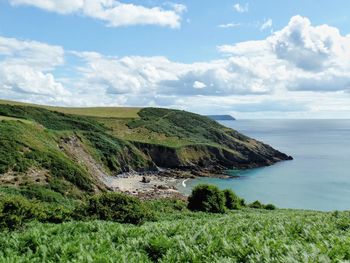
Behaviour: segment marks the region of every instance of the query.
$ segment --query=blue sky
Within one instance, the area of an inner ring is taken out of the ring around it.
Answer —
[[[0,0],[0,94],[0,98],[59,105],[80,106],[100,105],[157,106],[187,109],[201,113],[230,113],[242,118],[347,118],[350,112],[349,99],[350,79],[348,58],[350,38],[350,2],[345,0],[328,1],[324,0],[292,1],[267,0],[263,1],[182,1],[170,2],[155,0],[144,1],[86,0]]]

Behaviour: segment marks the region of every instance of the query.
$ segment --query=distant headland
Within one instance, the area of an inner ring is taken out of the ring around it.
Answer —
[[[219,121],[223,121],[236,120],[235,118],[230,115],[207,115],[205,116],[213,120]]]

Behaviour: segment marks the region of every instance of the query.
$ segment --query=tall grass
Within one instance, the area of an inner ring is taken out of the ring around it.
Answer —
[[[291,262],[338,262],[350,260],[350,214],[346,212],[340,213],[329,213],[279,210],[270,211],[244,210],[234,212],[224,215],[217,215],[202,213],[190,213],[180,218],[166,218],[158,222],[149,222],[141,226],[123,225],[116,223],[96,221],[90,222],[70,222],[57,225],[33,223],[24,232],[0,233],[0,262],[139,262]]]

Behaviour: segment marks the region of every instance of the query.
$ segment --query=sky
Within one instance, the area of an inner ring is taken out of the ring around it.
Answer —
[[[350,1],[346,0],[263,0],[237,1],[233,0],[205,1],[195,0],[189,1],[133,0],[0,0],[0,98],[42,104],[82,107],[87,106],[143,106],[178,108],[204,114],[230,114],[238,118],[350,118]]]

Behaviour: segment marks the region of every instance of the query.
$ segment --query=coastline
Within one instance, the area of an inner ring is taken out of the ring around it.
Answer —
[[[117,176],[104,176],[103,181],[108,188],[113,191],[118,191],[145,199],[168,198],[179,198],[184,200],[188,197],[179,191],[179,187],[186,188],[188,180],[203,177],[227,178],[230,177],[221,170],[191,170],[167,169],[159,168],[159,171],[154,171],[140,172],[132,171],[116,175]]]
[[[159,166],[157,171],[145,171],[141,172],[133,171],[127,172],[113,176],[104,176],[103,180],[105,184],[110,190],[122,192],[131,195],[136,196],[142,199],[174,198],[178,199],[187,200],[188,196],[184,192],[180,190],[188,187],[188,182],[190,179],[205,178],[218,178],[225,179],[235,177],[227,173],[227,170],[220,167],[203,168],[185,169],[179,169],[159,168]]]
[[[139,173],[135,172],[126,173],[120,174],[116,176],[110,176],[104,179],[106,185],[114,191],[118,191],[145,199],[168,198],[173,198],[186,199],[188,198],[179,191],[177,186],[182,184],[190,178],[183,178],[176,176],[165,176],[160,172]]]

